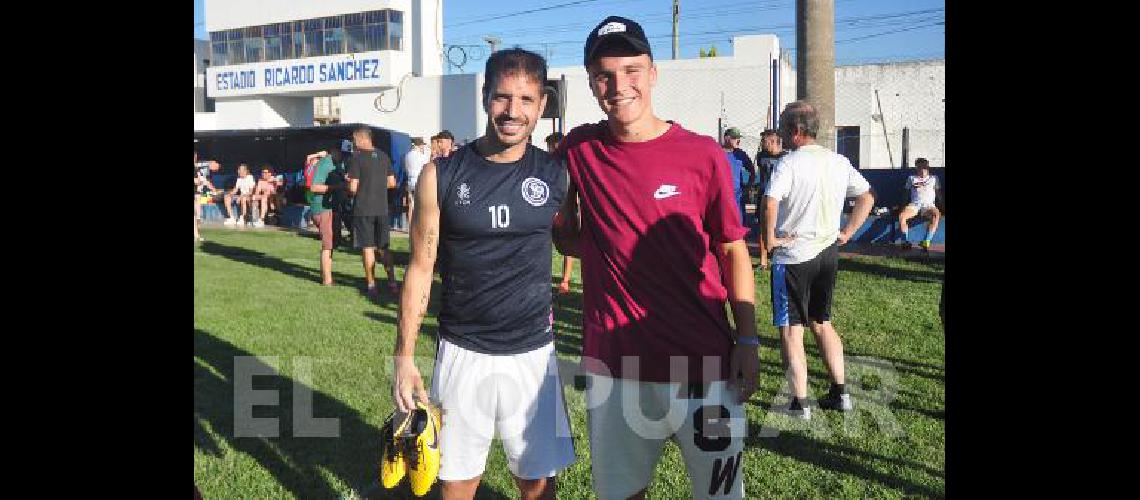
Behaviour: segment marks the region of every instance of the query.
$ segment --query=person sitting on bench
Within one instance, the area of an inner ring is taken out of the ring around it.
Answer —
[[[223,225],[244,225],[248,220],[249,206],[256,183],[254,178],[250,173],[247,164],[240,164],[238,168],[237,177],[234,188],[226,193],[223,198],[227,216]],[[240,216],[236,220],[233,216],[233,212],[232,205],[235,197],[240,205]]]
[[[261,171],[261,176],[257,183],[253,193],[253,200],[254,206],[258,207],[258,211],[259,219],[253,223],[255,227],[264,227],[264,222],[267,218],[270,209],[280,212],[283,207],[283,195],[277,192],[280,186],[269,165],[265,165]]]
[[[899,224],[901,232],[898,238],[900,244],[906,248],[910,248],[911,244],[908,238],[908,220],[913,217],[918,216],[931,219],[925,237],[919,244],[925,250],[929,250],[933,236],[936,233],[941,216],[941,211],[935,206],[936,192],[938,185],[938,179],[931,172],[928,160],[924,158],[917,158],[915,162],[916,168],[916,175],[908,176],[906,180],[906,188],[910,190],[910,201],[899,214]]]

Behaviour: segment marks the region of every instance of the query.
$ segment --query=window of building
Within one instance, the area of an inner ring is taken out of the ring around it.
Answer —
[[[402,18],[402,11],[391,10],[389,13],[389,18],[388,27],[390,41],[388,49],[392,50],[402,50],[402,35],[403,31]]]
[[[324,55],[323,48],[323,30],[319,30],[315,31],[306,31],[304,34],[305,45],[304,50],[304,57],[311,57]]]
[[[251,37],[245,39],[246,63],[254,63],[263,61],[264,45],[264,39],[260,37]]]
[[[380,50],[403,50],[403,12],[387,9],[240,28],[210,33],[210,46],[214,65],[228,65]]]
[[[278,35],[277,42],[280,47],[281,54],[279,59],[290,59],[294,57],[293,53],[292,36],[291,34]]]
[[[353,53],[357,53],[366,51],[364,20],[365,16],[363,12],[362,13],[346,14],[344,17],[344,27],[346,39],[346,52]]]
[[[387,22],[387,11],[383,10],[379,10],[377,11],[369,11],[364,13],[365,20],[365,24],[381,24]]]
[[[219,66],[225,66],[229,64],[229,58],[226,53],[226,42],[215,42],[210,44],[210,52],[214,55],[210,57],[210,63]]]
[[[229,64],[241,64],[245,63],[245,49],[243,40],[235,40],[227,42],[227,56]]]
[[[306,56],[304,51],[305,43],[304,32],[295,32],[291,34],[291,42],[292,52],[291,57],[300,58]]]
[[[324,29],[324,54],[331,55],[345,53],[345,32],[343,28]]]
[[[853,167],[859,169],[860,157],[860,127],[856,126],[836,126],[837,137],[836,146],[836,152],[848,158]]]
[[[385,24],[369,24],[364,27],[365,33],[365,51],[371,51],[382,50],[387,49],[387,32]]]
[[[265,61],[273,61],[285,59],[282,48],[281,39],[276,36],[264,39],[265,47]]]

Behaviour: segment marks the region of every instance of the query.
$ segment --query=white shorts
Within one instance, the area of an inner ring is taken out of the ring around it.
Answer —
[[[692,484],[691,499],[743,499],[743,473],[741,464],[746,426],[744,409],[724,381],[711,382],[703,395],[691,394],[679,383],[658,383],[612,378],[589,373],[586,394],[593,486],[600,500],[625,499],[648,486],[667,439],[672,439],[679,447]]]
[[[905,207],[915,210],[920,216],[924,212],[931,209],[935,209],[937,205],[931,204],[921,204],[912,202]]]
[[[440,339],[429,396],[443,408],[440,444],[441,463],[439,478],[444,481],[473,479],[484,472],[487,454],[496,435],[501,439],[511,473],[522,479],[549,478],[575,461],[575,452],[558,373],[558,365],[553,342],[528,352],[510,355],[494,355],[475,352]]]

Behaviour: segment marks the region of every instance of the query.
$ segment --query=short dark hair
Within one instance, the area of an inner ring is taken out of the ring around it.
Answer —
[[[498,82],[499,77],[521,74],[538,83],[541,88],[545,88],[547,77],[547,61],[540,55],[516,46],[512,48],[494,52],[488,59],[485,66],[485,77],[483,89],[484,105],[489,101],[489,93]]]
[[[916,168],[920,168],[924,167],[929,168],[929,162],[926,158],[920,157],[915,160],[915,164]]]
[[[438,133],[433,139],[448,139],[454,141],[454,137],[451,132],[445,129]]]
[[[777,130],[773,129],[766,129],[760,134],[761,140],[769,136],[775,136],[779,139],[779,135]]]
[[[818,113],[812,105],[805,101],[795,101],[787,105],[780,118],[780,126],[794,132],[799,132],[808,137],[816,138],[819,130],[820,125]]]
[[[371,140],[373,139],[372,134],[372,130],[369,126],[365,125],[360,125],[352,129],[352,135],[361,134],[365,134]]]
[[[564,136],[561,132],[554,132],[545,137],[545,142],[550,142],[552,141],[557,142],[562,140]]]
[[[417,136],[411,138],[411,144],[418,146],[423,145],[424,141],[422,137]]]

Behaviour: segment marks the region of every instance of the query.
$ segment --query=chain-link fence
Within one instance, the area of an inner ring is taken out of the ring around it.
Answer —
[[[912,168],[917,157],[927,158],[933,168],[946,167],[945,148],[945,65],[943,60],[847,66],[836,68],[836,107],[837,149],[848,156],[862,168]]]
[[[740,147],[753,157],[760,148],[760,133],[773,123],[771,107],[771,67],[764,65],[715,67],[716,62],[707,60],[706,68],[671,68],[661,71],[653,98],[656,114],[665,120],[674,120],[689,130],[715,138],[719,141],[722,130],[732,126],[739,129],[743,135]]]
[[[945,63],[941,60],[837,67],[836,72],[835,101],[835,149],[850,158],[857,167],[874,169],[912,167],[916,158],[924,157],[936,168],[946,166],[945,149]],[[719,139],[720,133],[726,127],[737,127],[742,133],[741,149],[754,156],[760,149],[760,133],[776,122],[772,109],[772,69],[766,65],[734,66],[727,62],[704,59],[687,66],[661,67],[653,98],[655,110],[660,117],[678,122],[689,130]],[[782,70],[777,112],[795,99],[795,72]]]

